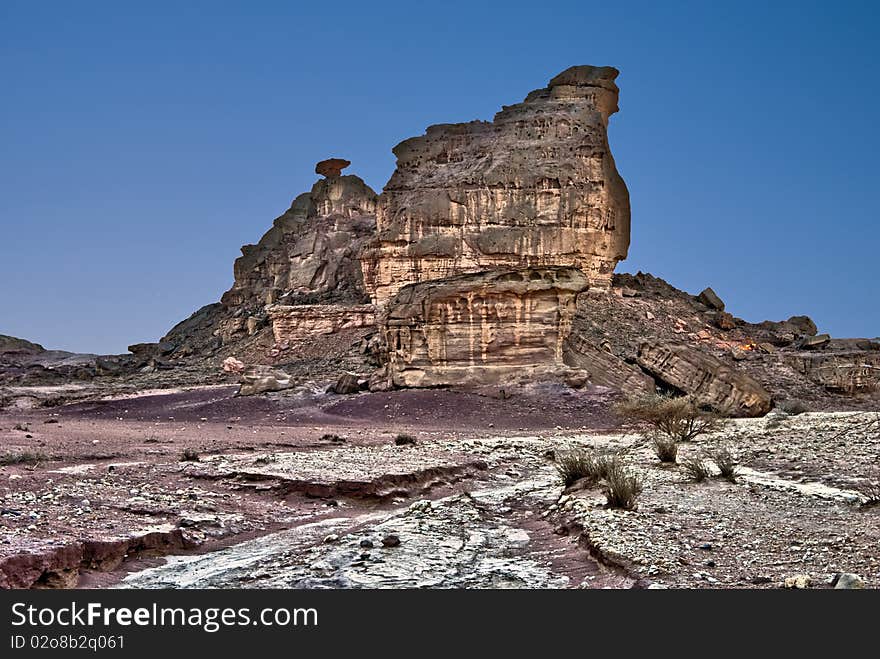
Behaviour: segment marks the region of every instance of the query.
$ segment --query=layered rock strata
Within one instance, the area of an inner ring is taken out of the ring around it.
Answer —
[[[272,324],[273,333],[277,343],[306,340],[316,335],[335,333],[345,329],[371,327],[375,325],[375,307],[371,305],[303,305],[295,306],[273,305],[266,308]]]
[[[616,262],[626,257],[629,241],[630,209],[628,190],[617,171],[607,140],[608,119],[618,108],[617,70],[610,67],[576,66],[554,77],[546,88],[531,92],[522,103],[503,108],[492,120],[430,126],[424,136],[408,139],[394,148],[398,166],[381,195],[377,210],[377,238],[361,257],[365,284],[375,304],[385,305],[404,285],[479,271],[530,267],[563,266],[581,269],[591,286],[608,288]]]
[[[382,325],[387,351],[387,377],[394,386],[420,387],[455,384],[499,384],[514,378],[528,377],[563,369],[563,347],[576,307],[576,295],[587,287],[587,277],[575,268],[530,268],[526,269],[461,275],[409,285],[402,288],[388,306]]]
[[[643,343],[638,350],[638,364],[667,386],[694,395],[699,403],[734,416],[759,416],[765,414],[771,409],[772,401],[770,394],[753,378],[701,350],[682,344]]]

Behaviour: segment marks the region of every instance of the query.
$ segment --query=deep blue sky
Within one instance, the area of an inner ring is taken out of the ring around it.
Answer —
[[[620,69],[621,111],[612,117],[609,141],[631,193],[633,238],[630,256],[617,270],[651,272],[692,293],[712,284],[733,313],[753,321],[805,313],[837,337],[880,335],[880,307],[877,303],[880,187],[880,73],[880,11],[873,2],[457,2],[23,2],[1,0],[0,16],[0,332],[78,351],[124,352],[129,343],[156,339],[175,323],[228,288],[240,244],[256,242],[296,195],[312,186],[314,162],[333,155],[349,158],[354,172],[379,191],[394,169],[393,145],[432,124],[487,118],[573,64],[613,65]]]

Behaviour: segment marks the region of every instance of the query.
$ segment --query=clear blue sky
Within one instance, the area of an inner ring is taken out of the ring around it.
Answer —
[[[232,282],[232,263],[244,243],[256,242],[296,195],[312,186],[316,160],[341,155],[378,192],[394,169],[393,145],[435,123],[486,119],[573,64],[613,65],[620,69],[621,111],[611,119],[610,143],[632,196],[633,238],[630,256],[619,271],[648,271],[691,293],[711,284],[735,314],[753,321],[805,313],[837,337],[880,335],[878,280],[880,174],[880,10],[874,2],[455,2],[48,2],[1,0],[0,19],[0,333],[22,336],[54,348],[121,353],[129,343],[153,340],[201,305],[216,300]]]

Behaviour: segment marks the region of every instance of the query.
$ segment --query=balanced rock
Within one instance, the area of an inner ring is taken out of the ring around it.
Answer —
[[[408,139],[394,148],[398,166],[382,193],[377,210],[377,238],[363,254],[364,282],[376,305],[385,305],[404,285],[481,271],[533,267],[573,267],[582,270],[589,286],[609,289],[614,266],[627,255],[630,235],[630,205],[627,187],[618,173],[608,145],[607,128],[610,115],[618,110],[617,70],[610,67],[575,66],[554,77],[546,88],[531,92],[522,103],[502,108],[491,122],[481,121],[431,126],[423,136]]]
[[[639,349],[637,359],[639,365],[659,380],[667,385],[695,396],[699,403],[736,416],[760,416],[770,411],[772,404],[771,396],[760,384],[748,375],[725,364],[711,355],[683,344],[643,343]]]
[[[347,168],[351,163],[350,161],[338,158],[330,158],[317,163],[314,172],[327,178],[335,178],[340,176],[343,169]]]

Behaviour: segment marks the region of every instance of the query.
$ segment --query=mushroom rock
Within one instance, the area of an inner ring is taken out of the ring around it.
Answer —
[[[351,162],[347,160],[338,158],[331,158],[317,162],[315,169],[316,173],[327,178],[335,178],[341,176],[341,171],[349,166]]]

